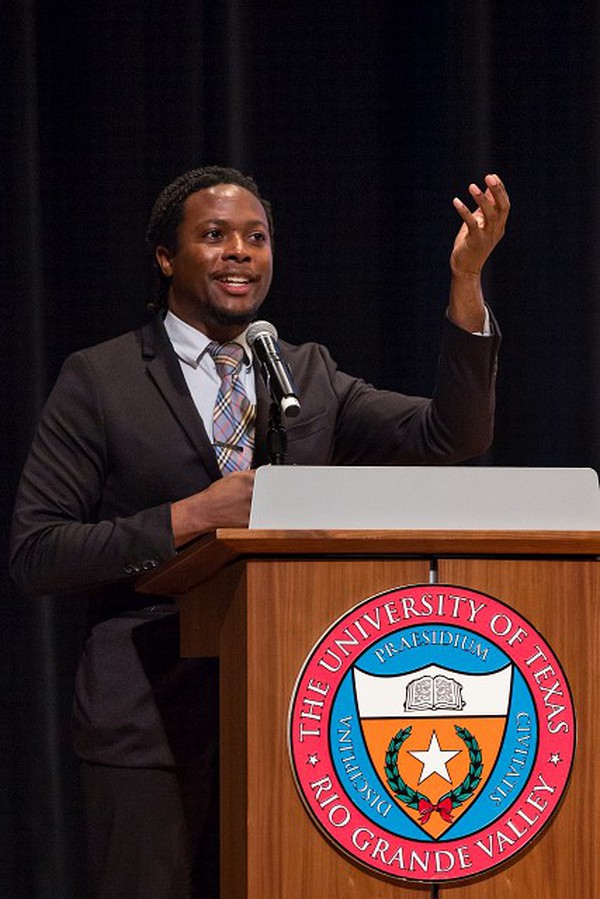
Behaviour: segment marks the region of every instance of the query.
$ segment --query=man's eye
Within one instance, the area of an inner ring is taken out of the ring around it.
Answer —
[[[254,233],[250,235],[252,240],[253,240],[257,242],[265,242],[266,240],[266,235],[262,232],[254,232]]]
[[[218,239],[222,236],[222,232],[218,229],[210,229],[209,231],[205,232],[205,237],[209,239]]]

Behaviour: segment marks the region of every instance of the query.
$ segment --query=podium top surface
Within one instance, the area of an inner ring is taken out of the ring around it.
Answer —
[[[545,557],[551,556],[600,558],[600,531],[424,530],[259,530],[245,529],[221,529],[201,537],[157,569],[141,577],[135,585],[140,592],[155,595],[182,595],[194,585],[210,579],[216,572],[235,561],[254,558],[272,559],[305,557],[311,559],[328,556],[349,557],[383,556],[422,557],[476,556]]]
[[[256,474],[250,522],[250,529],[391,530],[589,530],[600,530],[600,493],[597,473],[589,468],[517,468],[466,466],[424,467],[394,466],[386,467],[264,466]]]

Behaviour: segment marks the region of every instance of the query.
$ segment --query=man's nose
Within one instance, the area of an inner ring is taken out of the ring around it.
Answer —
[[[250,254],[247,246],[241,234],[232,232],[228,238],[223,249],[223,256],[227,259],[233,259],[236,261],[248,261],[250,258]]]

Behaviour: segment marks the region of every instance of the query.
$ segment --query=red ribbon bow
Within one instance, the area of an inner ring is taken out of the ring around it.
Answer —
[[[426,824],[433,812],[438,812],[444,821],[450,823],[453,821],[452,815],[450,813],[452,809],[452,800],[450,796],[447,796],[436,804],[432,804],[428,799],[420,799],[418,806],[418,811],[421,816],[420,821],[421,824]]]

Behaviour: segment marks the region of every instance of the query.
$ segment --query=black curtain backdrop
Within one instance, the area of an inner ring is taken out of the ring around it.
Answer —
[[[143,241],[149,209],[159,189],[182,171],[205,163],[233,165],[255,176],[276,214],[276,274],[264,313],[289,341],[318,340],[327,344],[343,368],[385,387],[423,394],[431,389],[448,283],[447,259],[459,221],[450,201],[490,170],[502,174],[514,203],[508,233],[486,270],[486,291],[504,332],[495,444],[486,464],[525,466],[600,466],[599,360],[600,136],[599,107],[600,27],[597,3],[500,0],[394,2],[375,0],[286,3],[215,0],[73,2],[69,0],[0,0],[1,176],[0,218],[2,310],[0,380],[5,415],[1,451],[2,547],[5,554],[15,486],[44,400],[67,353],[140,325],[154,284]],[[75,771],[67,736],[72,684],[84,614],[71,599],[24,599],[17,594],[2,564],[3,772],[0,894],[8,899],[82,899],[81,844]]]

